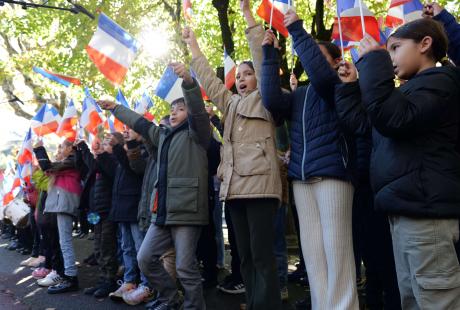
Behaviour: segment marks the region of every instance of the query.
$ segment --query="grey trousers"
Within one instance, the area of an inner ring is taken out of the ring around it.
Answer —
[[[159,300],[173,306],[177,303],[178,297],[178,292],[176,282],[164,268],[163,263],[161,259],[162,255],[172,248],[176,250],[176,265],[177,277],[180,281],[185,291],[184,309],[204,310],[206,308],[204,299],[200,273],[196,258],[196,249],[201,230],[201,226],[180,226],[162,227],[151,224],[147,232],[138,254],[137,258],[140,270],[145,276],[151,286],[159,292]]]
[[[59,234],[59,241],[64,263],[64,273],[66,276],[73,277],[77,276],[77,268],[75,258],[75,254],[73,244],[72,234],[73,224],[73,217],[70,215],[62,213],[57,213],[57,223]]]
[[[401,298],[402,310],[418,309],[425,310],[450,310],[460,309],[460,267],[454,245],[459,238],[459,225],[457,219],[428,219],[412,218],[401,216],[390,216],[390,223],[398,282]]]

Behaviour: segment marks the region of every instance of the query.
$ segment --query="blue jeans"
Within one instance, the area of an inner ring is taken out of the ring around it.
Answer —
[[[137,253],[141,246],[144,236],[145,235],[141,232],[137,223],[123,222],[118,223],[121,234],[121,246],[123,254],[123,260],[125,269],[124,276],[124,282],[132,283],[136,283],[139,272],[137,258]],[[140,273],[141,284],[148,287],[148,282],[144,275]]]
[[[57,221],[59,236],[59,242],[63,258],[64,264],[64,273],[66,276],[73,277],[77,276],[77,267],[75,261],[75,255],[72,238],[73,222],[73,217],[70,215],[62,213],[57,213]]]
[[[275,231],[274,248],[274,252],[277,265],[277,269],[279,278],[280,288],[283,288],[287,286],[288,265],[287,256],[287,247],[285,235],[286,221],[287,211],[287,207],[284,203],[276,210],[274,222]]]

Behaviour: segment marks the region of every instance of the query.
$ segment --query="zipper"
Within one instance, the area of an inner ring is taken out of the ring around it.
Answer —
[[[308,98],[308,93],[311,86],[311,83],[307,88],[304,101],[302,116],[302,126],[303,146],[303,154],[301,168],[302,179],[304,182],[305,178],[305,171],[304,167],[306,158],[306,143],[305,138],[306,140],[305,129],[306,126],[305,121],[305,115],[306,105]]]

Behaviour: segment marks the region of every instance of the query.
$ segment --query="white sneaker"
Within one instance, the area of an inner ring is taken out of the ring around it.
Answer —
[[[148,302],[150,300],[154,297],[154,291],[149,288],[143,285],[139,285],[136,289],[129,291],[123,293],[122,295],[123,301],[129,305],[137,305],[144,302]]]
[[[56,271],[53,270],[53,271],[48,274],[45,278],[38,280],[37,279],[37,284],[40,286],[46,287],[53,286],[60,283],[63,279],[58,275]]]

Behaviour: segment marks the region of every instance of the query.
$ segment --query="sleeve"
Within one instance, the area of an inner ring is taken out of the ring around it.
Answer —
[[[78,153],[81,158],[82,162],[85,164],[88,169],[90,169],[94,166],[96,161],[95,160],[93,155],[90,151],[86,143],[84,142],[82,142],[78,144],[77,155]]]
[[[127,152],[127,156],[129,160],[129,164],[132,171],[139,175],[143,175],[145,171],[147,163],[147,159],[141,154],[141,148],[138,142],[136,141],[128,141],[127,144],[128,148]],[[135,142],[137,143],[132,143]]]
[[[258,84],[260,81],[261,70],[262,64],[262,60],[263,56],[262,51],[262,44],[264,36],[264,30],[261,24],[258,24],[245,30],[245,33],[249,46],[255,73]]]
[[[106,176],[112,180],[115,178],[116,171],[118,163],[109,153],[105,152],[103,153],[98,155],[97,158],[97,165],[100,171]]]
[[[159,138],[161,129],[156,125],[146,119],[142,116],[128,108],[121,105],[117,105],[112,111],[115,117],[141,135],[146,139],[150,141],[154,146],[158,147],[159,142]]]
[[[213,125],[218,131],[221,136],[223,136],[223,132],[224,130],[223,125],[221,121],[217,115],[214,115],[210,120]]]
[[[449,58],[454,62],[456,66],[460,66],[460,24],[458,24],[454,16],[450,14],[447,10],[443,10],[441,13],[434,17],[434,19],[440,22],[444,25],[449,41],[448,54]]]
[[[221,112],[225,114],[227,107],[231,100],[232,92],[226,88],[223,82],[218,78],[213,70],[210,66],[206,58],[203,55],[192,60],[191,65],[192,68],[196,74],[197,78],[200,82],[206,93],[210,99],[217,107]]]
[[[424,83],[418,82],[419,85],[414,87],[410,94],[406,95],[399,89],[395,87],[394,80],[393,66],[388,52],[384,50],[377,50],[367,54],[357,62],[357,66],[360,76],[360,86],[363,101],[372,124],[383,136],[392,137],[408,137],[415,136],[430,130],[439,123],[442,112],[446,107],[448,103],[447,98],[448,95],[434,85],[440,83],[425,81]]]
[[[189,129],[192,136],[203,148],[208,149],[209,143],[211,136],[211,130],[210,125],[209,116],[206,112],[200,88],[196,80],[195,79],[193,85],[187,86],[183,81],[182,86],[185,102],[188,108],[188,118],[190,129]]]
[[[42,171],[47,171],[51,168],[52,164],[48,156],[46,149],[42,146],[38,147],[33,149],[33,150],[38,162],[40,167]]]
[[[264,107],[269,111],[277,123],[279,123],[283,120],[288,119],[291,113],[293,94],[283,92],[281,88],[281,82],[279,74],[279,68],[280,68],[277,51],[274,47],[265,45],[263,48],[264,60],[263,58],[260,86],[260,91]]]
[[[358,81],[351,83],[347,83],[337,84],[335,94],[336,110],[342,126],[344,129],[352,134],[359,135],[367,135],[371,130],[371,125],[366,111],[362,103],[360,87]]]
[[[303,22],[299,20],[288,27],[289,32],[293,38],[294,48],[297,53],[302,65],[302,66],[307,74],[311,84],[317,93],[328,103],[332,105],[334,104],[334,95],[335,85],[341,83],[337,73],[330,65],[327,61],[313,37],[304,30],[303,26]]]
[[[129,160],[127,154],[123,146],[124,145],[118,144],[112,148],[113,152],[113,154],[121,166],[126,169],[131,170],[131,168],[129,164]]]

